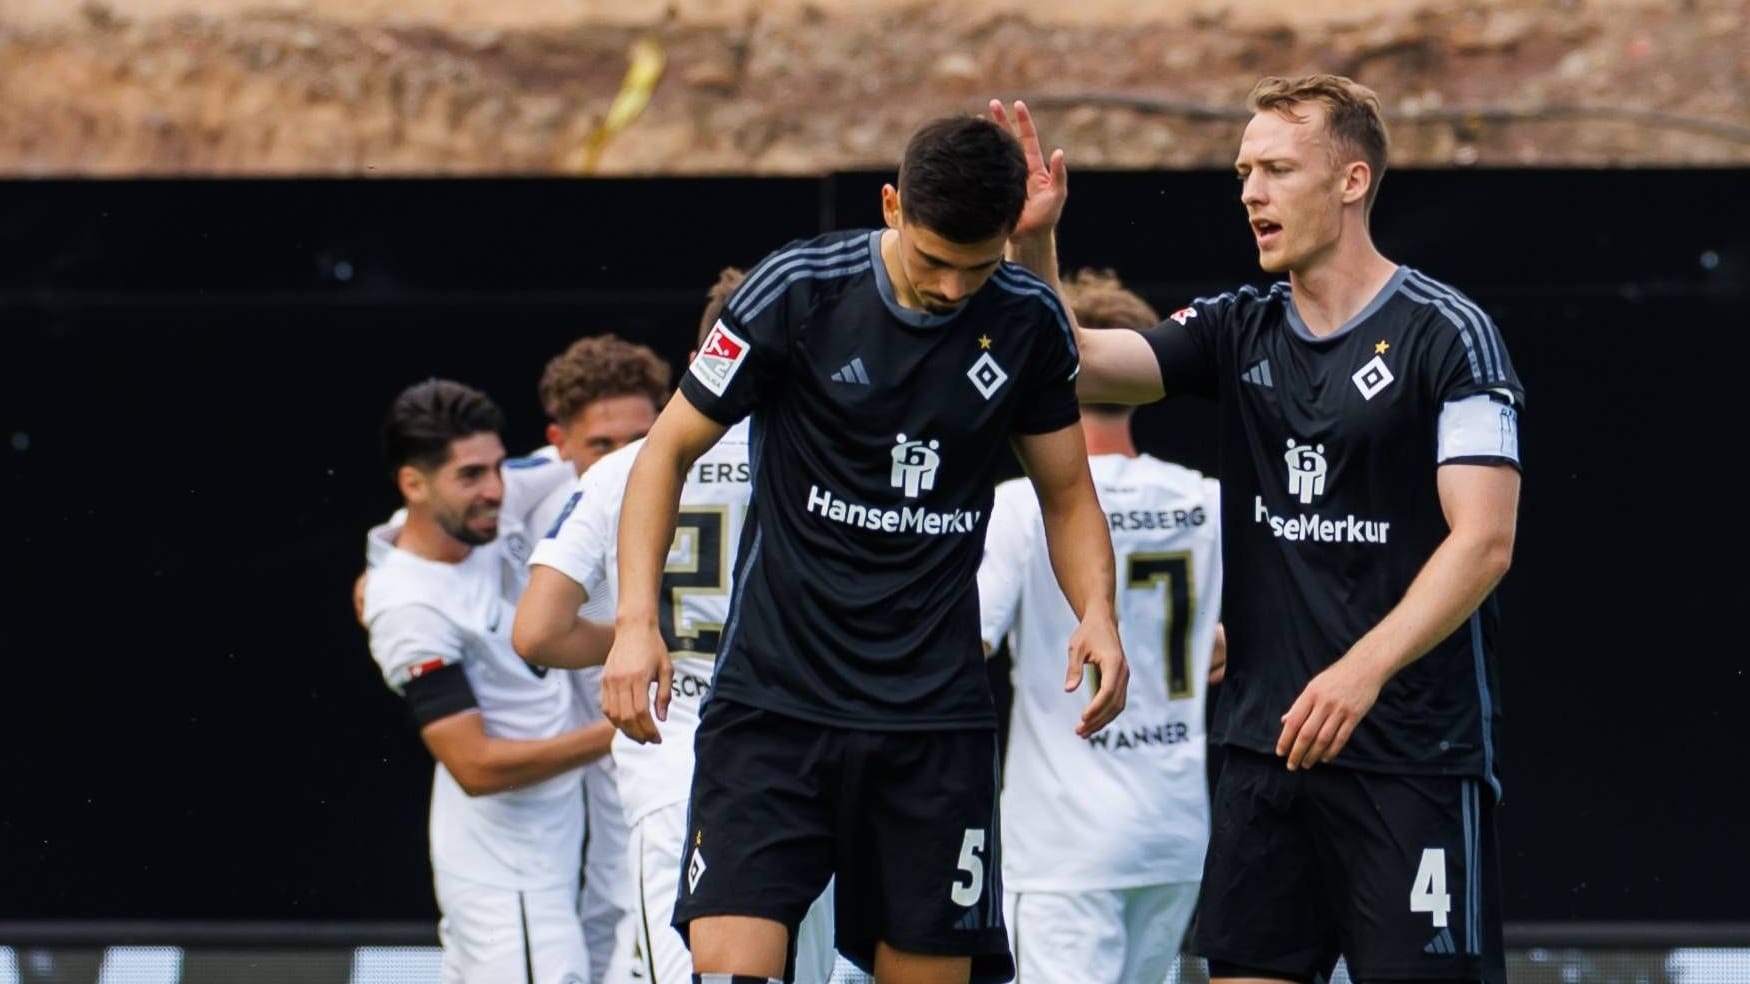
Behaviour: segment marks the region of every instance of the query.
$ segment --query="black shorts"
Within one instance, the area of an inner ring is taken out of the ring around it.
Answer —
[[[685,937],[689,920],[718,915],[752,916],[781,922],[794,934],[804,913],[835,876],[836,946],[843,957],[871,972],[877,941],[907,953],[971,957],[973,982],[1011,981],[1014,969],[1002,916],[996,739],[994,731],[902,732],[852,731],[811,723],[715,697],[707,702],[696,737],[696,762],[674,925]]]
[[[1327,765],[1289,773],[1282,758],[1229,747],[1212,802],[1212,830],[1193,949],[1218,971],[1309,981],[1328,976],[1341,953],[1354,980],[1472,981],[1505,984],[1505,959],[1500,916],[1500,886],[1491,790],[1474,778],[1373,773]]]

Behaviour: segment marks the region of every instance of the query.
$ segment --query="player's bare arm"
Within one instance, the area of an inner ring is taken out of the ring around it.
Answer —
[[[484,717],[477,709],[448,715],[424,726],[420,733],[429,751],[445,768],[469,796],[484,796],[529,786],[597,761],[609,753],[614,728],[606,722],[597,722],[544,739],[508,739],[489,736],[485,730]]]
[[[631,739],[641,742],[661,742],[657,721],[665,720],[672,692],[672,664],[658,625],[658,596],[667,554],[674,536],[679,499],[688,471],[697,458],[721,439],[727,428],[706,416],[682,395],[670,400],[650,432],[629,473],[618,533],[619,596],[613,645],[606,662],[602,681],[604,714]],[[657,685],[653,720],[650,693],[651,683]]]
[[[603,665],[614,639],[613,628],[578,617],[577,611],[589,598],[582,586],[554,568],[537,563],[530,567],[530,582],[518,603],[512,631],[512,644],[519,656],[532,665],[564,669],[575,669]]]
[[[1078,723],[1077,734],[1083,738],[1098,732],[1118,716],[1125,706],[1129,673],[1118,635],[1114,603],[1116,595],[1114,557],[1107,519],[1099,503],[1088,468],[1086,446],[1079,423],[1047,434],[1017,436],[1016,449],[1038,496],[1053,573],[1080,622],[1070,641],[1065,691],[1072,692],[1081,685],[1084,665],[1092,665],[1098,670],[1099,688]]]
[[[1414,579],[1403,598],[1378,625],[1360,638],[1342,658],[1312,680],[1283,718],[1283,729],[1276,748],[1291,770],[1335,759],[1390,677],[1417,660],[1462,625],[1493,590],[1509,568],[1514,545],[1521,475],[1509,465],[1448,464],[1439,468],[1437,482],[1440,500],[1450,531]]]
[[[1037,127],[1025,103],[1017,100],[1009,111],[1000,100],[991,100],[989,109],[992,120],[1011,129],[1022,145],[1029,171],[1026,204],[1006,250],[1008,259],[1023,266],[1047,282],[1059,296],[1063,297],[1055,237],[1055,230],[1067,200],[1068,178],[1063,149],[1055,149],[1048,159],[1044,154]],[[1084,330],[1076,323],[1067,303],[1062,305],[1075,330],[1082,370],[1077,378],[1077,396],[1084,401],[1142,405],[1160,400],[1164,393],[1158,362],[1144,338],[1132,331],[1099,332]]]
[[[1208,681],[1211,685],[1220,684],[1225,678],[1225,671],[1227,659],[1227,644],[1224,624],[1219,622],[1215,625],[1215,634]]]

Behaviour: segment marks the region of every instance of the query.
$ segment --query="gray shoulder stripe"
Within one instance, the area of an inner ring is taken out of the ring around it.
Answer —
[[[791,271],[780,281],[772,285],[763,296],[751,302],[745,309],[745,314],[737,311],[737,318],[745,324],[758,317],[761,312],[782,296],[796,282],[811,279],[830,279],[852,275],[868,270],[872,267],[872,261],[865,257],[847,265],[828,268],[823,268],[810,265]]]
[[[775,279],[798,267],[828,265],[841,262],[853,251],[867,250],[867,243],[858,236],[838,243],[826,246],[798,248],[784,251],[774,255],[753,271],[732,298],[728,306],[732,314],[745,320],[743,300],[763,293]]]
[[[1423,274],[1419,271],[1412,270],[1411,275],[1425,291],[1448,300],[1456,309],[1466,313],[1478,331],[1480,344],[1483,348],[1488,362],[1493,365],[1492,380],[1505,381],[1505,363],[1502,357],[1502,346],[1497,329],[1486,313],[1477,305],[1455,289]]]
[[[1041,278],[1024,268],[1010,264],[999,265],[994,278],[1012,288],[1018,288],[1010,292],[1019,293],[1034,291],[1061,317],[1063,313],[1062,303],[1056,292]]]
[[[1480,384],[1485,381],[1483,371],[1479,364],[1479,356],[1467,321],[1460,318],[1444,301],[1421,294],[1407,283],[1400,285],[1400,292],[1414,302],[1433,307],[1457,329],[1459,336],[1465,347],[1473,382]]]
[[[993,277],[992,282],[1000,288],[1012,294],[1036,297],[1043,301],[1058,324],[1071,353],[1079,359],[1079,354],[1072,328],[1054,292],[1044,285],[1037,287],[1015,285],[999,277]]]
[[[1461,311],[1467,312],[1478,332],[1480,345],[1484,348],[1487,361],[1492,363],[1491,381],[1505,381],[1506,372],[1498,330],[1493,322],[1481,308],[1457,291],[1412,269],[1410,276],[1428,292],[1445,298]]]

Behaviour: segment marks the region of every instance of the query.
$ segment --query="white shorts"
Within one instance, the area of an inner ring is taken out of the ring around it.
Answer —
[[[1119,890],[1078,893],[1005,893],[1005,917],[1017,966],[1017,979],[1034,984],[1160,984],[1166,980],[1181,949],[1196,906],[1199,883],[1191,882]]]
[[[440,913],[439,937],[443,950],[443,984],[583,984],[590,982],[590,963],[576,909],[576,891],[572,886],[526,891],[494,888],[439,872],[434,879]]]
[[[623,984],[634,979],[635,887],[628,864],[628,833],[617,787],[617,778],[611,760],[605,759],[584,768],[587,823],[583,879],[577,904],[593,972],[589,984]]]
[[[687,805],[684,801],[654,810],[635,823],[631,832],[631,859],[640,889],[636,951],[644,963],[644,970],[652,984],[691,984],[693,968],[690,953],[672,923],[687,825]],[[798,930],[794,984],[829,984],[836,959],[833,935],[832,887],[831,883],[811,907]]]

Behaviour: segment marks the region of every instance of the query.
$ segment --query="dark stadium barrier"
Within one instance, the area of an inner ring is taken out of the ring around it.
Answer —
[[[361,923],[357,924],[82,922],[0,923],[0,984],[436,984],[441,959],[430,923]],[[1750,924],[1536,923],[1507,926],[1510,984],[1743,984],[1750,979]],[[1203,984],[1208,980],[1200,961],[1185,957],[1174,970],[1168,984]],[[865,984],[867,978],[843,962],[833,984]],[[1347,984],[1347,975],[1340,970],[1331,984]]]

